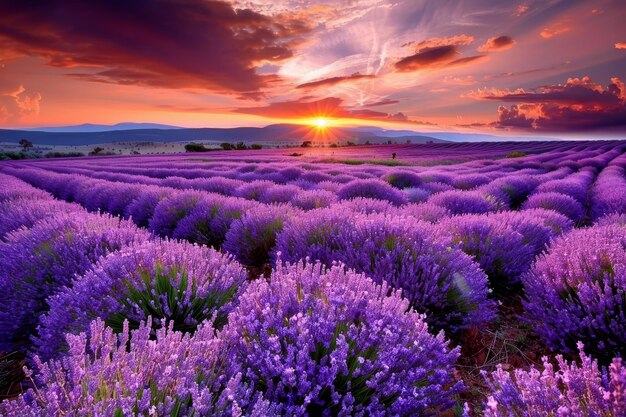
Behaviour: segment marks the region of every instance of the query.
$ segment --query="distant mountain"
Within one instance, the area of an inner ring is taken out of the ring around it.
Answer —
[[[521,141],[527,142],[528,141],[548,141],[561,140],[561,138],[555,137],[524,136],[505,136],[507,137],[493,135],[474,133],[435,132],[434,132],[428,134],[434,137],[445,141],[456,142],[501,142],[506,141],[510,142]]]
[[[89,124],[90,123],[85,124],[68,126],[44,127],[24,129],[29,131],[48,132],[74,132],[78,133],[101,132],[120,130],[130,130],[153,129],[165,129],[169,130],[174,129],[182,129],[182,127],[153,123],[138,123],[127,122],[111,125]]]
[[[213,128],[181,128],[119,129],[103,131],[67,131],[59,132],[27,130],[0,130],[0,142],[18,142],[22,139],[26,139],[38,145],[53,145],[74,146],[100,144],[114,142],[186,142],[195,141],[265,143],[283,143],[301,142],[305,140],[316,141],[316,130],[308,126],[289,124],[276,124],[263,127]],[[398,135],[392,137],[389,133],[394,131],[371,127],[348,128],[339,127],[329,129],[330,142],[346,141],[350,140],[356,143],[364,143],[368,141],[375,143],[385,142],[391,139],[402,142],[411,141],[411,143],[442,142],[448,141],[427,135],[409,131],[399,131]]]

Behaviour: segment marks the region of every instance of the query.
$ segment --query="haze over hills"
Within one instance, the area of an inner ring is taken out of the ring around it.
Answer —
[[[78,133],[103,132],[117,130],[130,130],[153,129],[164,129],[168,130],[173,129],[183,129],[183,127],[154,123],[146,123],[124,122],[111,125],[95,124],[88,123],[77,125],[44,127],[21,129],[19,130],[24,130],[42,132],[73,132]]]
[[[422,133],[410,130],[392,130],[369,126],[357,127],[332,127],[322,132],[313,127],[294,124],[275,124],[262,127],[212,128],[189,128],[149,123],[120,123],[115,125],[101,125],[87,124],[59,127],[46,127],[23,130],[0,130],[0,142],[16,143],[23,139],[29,140],[37,145],[81,146],[117,142],[159,142],[164,143],[200,141],[212,142],[279,143],[298,143],[306,140],[321,141],[320,137],[324,136],[324,142],[331,143],[351,141],[358,143],[382,143],[387,141],[419,143],[438,142],[456,142],[548,140],[552,138],[504,137],[491,135],[454,133],[450,132]]]

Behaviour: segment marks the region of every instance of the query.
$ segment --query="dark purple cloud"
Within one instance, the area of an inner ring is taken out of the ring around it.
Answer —
[[[308,22],[280,15],[269,17],[250,10],[234,10],[232,5],[226,2],[207,0],[188,0],[181,2],[170,0],[107,0],[67,0],[47,2],[25,0],[12,2],[2,2],[0,6],[0,45],[14,53],[42,57],[52,66],[72,69],[72,76],[92,81],[146,85],[171,88],[197,88],[246,94],[257,92],[267,84],[268,78],[257,74],[255,70],[259,63],[280,61],[292,57],[294,48],[312,27]]]
[[[552,85],[544,86],[528,91],[521,89],[515,91],[503,90],[485,90],[472,93],[466,96],[482,99],[505,101],[519,103],[508,107],[499,105],[498,112],[498,120],[490,125],[499,128],[514,128],[566,132],[586,131],[600,129],[626,131],[626,88],[623,82],[617,77],[611,78],[611,83],[604,87],[595,83],[588,77],[580,78],[571,78],[563,85]]]
[[[403,58],[396,62],[395,65],[396,70],[402,72],[408,72],[442,65],[454,59],[459,53],[458,49],[456,45],[445,45],[441,46],[429,47],[421,49],[414,54]]]
[[[328,78],[310,82],[304,83],[297,86],[296,88],[300,89],[304,88],[309,89],[326,86],[330,86],[346,82],[349,82],[367,79],[372,79],[377,77],[374,75],[365,75],[357,73],[347,76],[340,76]]]
[[[364,107],[373,107],[389,105],[396,104],[400,102],[399,100],[388,99],[385,99],[378,101],[364,105]]]

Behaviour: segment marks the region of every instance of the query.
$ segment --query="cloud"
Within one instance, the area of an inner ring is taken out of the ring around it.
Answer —
[[[414,71],[435,66],[439,66],[449,62],[460,53],[455,45],[444,45],[446,46],[427,47],[412,55],[403,58],[394,64],[396,69],[401,72],[407,72]]]
[[[212,0],[188,0],[184,2],[140,0],[121,3],[119,8],[104,0],[95,0],[80,4],[67,0],[55,2],[21,2],[5,3],[0,9],[0,44],[17,54],[43,57],[50,66],[78,69],[70,75],[86,80],[131,85],[144,85],[169,88],[194,88],[245,94],[258,91],[267,86],[268,78],[255,73],[256,68],[268,62],[279,62],[293,56],[293,50],[314,27],[313,23],[284,14],[278,14],[271,17],[246,9],[235,10],[230,3]]]
[[[511,101],[529,103],[543,103],[548,102],[563,105],[608,106],[619,105],[624,99],[625,90],[624,92],[623,84],[619,78],[612,78],[611,83],[605,89],[600,85],[595,83],[588,77],[581,78],[571,78],[563,85],[549,85],[540,87],[527,91],[523,89],[512,90],[484,89],[469,93],[465,96],[481,99],[504,101]]]
[[[432,38],[419,42],[416,46],[415,50],[418,52],[422,49],[428,48],[432,48],[441,46],[454,45],[458,46],[463,45],[468,45],[474,42],[474,38],[475,37],[463,34],[446,37],[438,37]],[[413,43],[411,43],[404,45],[409,45]]]
[[[467,45],[471,44],[475,39],[471,36],[462,34],[449,37],[441,37],[428,39],[420,42],[416,45],[414,54],[405,57],[397,61],[394,65],[396,71],[401,72],[409,72],[422,70],[432,68],[437,68],[464,65],[482,59],[483,55],[458,58],[460,54],[459,46]]]
[[[377,77],[374,75],[364,75],[357,73],[347,76],[341,76],[333,77],[305,83],[296,86],[296,88],[300,89],[302,88],[309,89],[326,86],[330,86],[346,82],[349,82],[367,79],[373,79]]]
[[[615,44],[615,48],[618,49],[626,49],[626,42],[616,42]]]
[[[476,56],[471,56],[457,59],[445,65],[451,67],[456,66],[460,66],[471,63],[477,61],[482,60],[486,58],[486,55],[474,55]]]
[[[400,102],[399,100],[388,99],[384,99],[371,103],[365,104],[364,107],[373,107],[389,105],[396,104]]]
[[[482,52],[487,52],[502,51],[510,48],[517,42],[509,36],[499,36],[497,37],[493,37],[488,39],[485,44],[482,45],[476,50]]]
[[[606,87],[595,83],[588,77],[581,78],[571,78],[563,85],[549,85],[530,90],[518,89],[513,91],[507,90],[490,89],[478,90],[465,96],[479,99],[494,100],[517,103],[509,107],[498,106],[498,120],[490,125],[499,128],[513,128],[549,131],[564,131],[617,130],[626,132],[626,87],[620,78],[614,77]]]
[[[2,109],[0,112],[0,119],[7,120],[17,120],[23,116],[38,115],[40,111],[40,104],[42,100],[42,97],[40,93],[27,94],[23,85],[21,85],[14,90],[13,90],[0,94],[0,108]]]
[[[364,108],[352,109],[345,106],[342,99],[335,97],[329,97],[322,99],[314,100],[309,97],[291,101],[274,102],[264,106],[237,108],[232,111],[237,113],[248,114],[277,119],[306,119],[318,117],[343,118],[383,121],[390,121],[414,124],[426,124],[430,125],[432,123],[413,120],[401,112],[393,113],[380,112]]]
[[[516,16],[521,16],[525,14],[529,9],[529,6],[526,4],[520,4],[516,9]]]
[[[551,27],[547,27],[543,29],[540,33],[540,36],[545,39],[549,39],[556,36],[561,35],[571,30],[571,27],[568,26],[563,23],[557,23],[557,24]]]

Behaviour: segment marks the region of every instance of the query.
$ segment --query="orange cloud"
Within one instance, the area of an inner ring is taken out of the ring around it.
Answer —
[[[556,36],[561,35],[571,30],[571,27],[568,26],[563,23],[559,23],[551,27],[547,27],[543,29],[540,33],[540,36],[545,39],[549,39]]]
[[[500,36],[489,38],[486,43],[477,48],[477,51],[483,52],[487,52],[502,51],[510,48],[517,42],[509,36],[502,35],[504,36]]]
[[[438,37],[432,38],[419,42],[416,46],[415,50],[418,52],[422,49],[450,45],[468,45],[474,42],[474,38],[475,37],[463,34],[446,37]]]
[[[615,44],[615,48],[618,49],[626,49],[626,42],[616,42]]]
[[[42,97],[40,93],[27,94],[23,85],[21,85],[16,89],[4,93],[0,93],[0,119],[5,120],[17,120],[24,116],[34,115],[38,115],[40,111],[40,104],[42,100]]]

